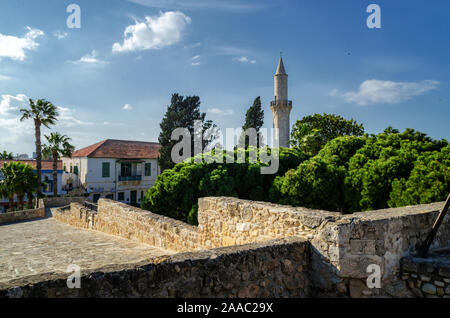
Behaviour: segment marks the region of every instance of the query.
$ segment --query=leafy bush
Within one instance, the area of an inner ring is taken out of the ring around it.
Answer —
[[[431,151],[439,151],[448,144],[445,140],[437,141],[433,140],[425,135],[412,129],[408,129],[401,133],[396,130],[389,127],[382,133],[376,136],[371,136],[363,147],[357,151],[355,155],[350,160],[346,181],[348,201],[350,207],[350,211],[380,209],[388,207],[388,203],[394,180],[399,179],[408,179],[420,154]]]
[[[417,204],[424,204],[433,202],[444,201],[450,190],[450,147],[448,146],[439,151],[426,152],[421,155],[415,163],[414,167],[408,179],[403,178],[399,179],[395,179],[392,185],[392,191],[390,194],[389,206],[396,207]]]
[[[347,207],[345,203],[345,185],[344,183],[348,161],[365,142],[365,137],[339,137],[326,144],[324,148],[314,157],[304,162],[295,170],[288,171],[285,176],[276,178],[270,192],[270,201],[285,204],[337,211],[343,211]]]
[[[304,117],[296,122],[293,127],[291,135],[290,145],[310,154],[315,155],[329,142],[337,137],[346,136],[362,136],[364,133],[364,126],[358,123],[352,119],[348,120],[340,116],[324,113],[323,115],[319,114]]]
[[[445,199],[450,189],[448,168],[450,159],[449,152],[446,147],[448,143],[444,140],[436,141],[419,132],[409,129],[402,133],[389,127],[382,134],[362,137],[340,137],[328,142],[316,156],[304,162],[295,170],[288,171],[283,177],[277,177],[270,191],[270,199],[274,202],[293,205],[347,212],[361,211],[428,202]]]
[[[237,152],[244,151],[246,159],[245,163],[232,163],[228,164],[214,163],[206,164],[202,159],[209,155],[215,155],[210,153],[205,156],[200,156],[188,159],[187,162],[177,164],[173,169],[165,170],[157,179],[153,187],[148,190],[144,199],[141,204],[141,208],[166,216],[196,224],[198,207],[196,207],[199,198],[210,196],[229,196],[261,201],[267,201],[267,195],[275,177],[283,174],[290,169],[295,168],[308,157],[302,153],[293,149],[281,148],[279,153],[280,163],[278,174],[274,175],[261,175],[261,163],[249,163],[248,157],[251,147],[245,150],[240,149],[233,152],[224,152],[223,157],[232,156],[237,160]]]
[[[278,173],[274,175],[262,175],[260,171],[261,163],[249,163],[248,157],[250,149],[240,149],[233,152],[223,152],[223,156],[237,158],[237,154],[244,150],[246,157],[245,163],[220,164],[203,162],[204,157],[191,158],[186,162],[176,165],[173,169],[164,171],[157,179],[154,186],[148,191],[141,206],[145,209],[197,225],[198,198],[209,196],[229,196],[252,200],[263,201],[334,211],[351,212],[426,203],[444,200],[450,190],[450,147],[446,140],[434,140],[422,133],[409,129],[400,134],[396,129],[389,128],[379,135],[349,136],[339,137],[329,141],[313,158],[297,149],[281,148],[279,154],[280,164]]]

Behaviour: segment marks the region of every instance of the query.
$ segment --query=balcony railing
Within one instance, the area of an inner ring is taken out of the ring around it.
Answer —
[[[119,181],[140,181],[142,180],[142,176],[119,176]]]

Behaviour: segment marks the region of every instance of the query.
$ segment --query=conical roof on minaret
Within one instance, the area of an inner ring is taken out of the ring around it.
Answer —
[[[276,75],[287,75],[286,70],[285,72],[285,68],[284,66],[282,57],[281,56],[279,62],[275,76]]]

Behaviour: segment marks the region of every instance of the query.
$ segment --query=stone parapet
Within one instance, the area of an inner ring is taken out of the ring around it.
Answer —
[[[446,255],[434,254],[429,255],[429,258],[423,258],[412,256],[405,257],[401,261],[401,279],[405,281],[408,287],[415,296],[421,298],[450,298],[450,251],[447,251]]]
[[[171,256],[161,257],[135,264],[125,265],[112,265],[92,271],[81,271],[81,289],[67,289],[67,275],[51,273],[0,284],[0,298],[7,297],[59,298],[76,297],[130,297],[185,298],[216,297],[244,298],[293,297],[300,298],[309,296],[310,292],[307,272],[309,256],[308,243],[302,239],[293,237],[261,243],[221,248],[205,251],[175,254]]]
[[[335,297],[413,297],[414,295],[400,276],[400,258],[415,253],[423,240],[431,229],[433,223],[443,204],[439,203],[356,213],[348,215],[325,211],[294,207],[222,197],[200,198],[198,216],[199,226],[195,227],[182,222],[110,200],[103,199],[99,200],[98,213],[90,212],[77,203],[72,203],[70,211],[61,211],[56,214],[57,219],[78,227],[87,228],[118,236],[176,252],[191,252],[201,250],[252,244],[263,244],[268,240],[301,237],[309,242],[309,270],[310,294],[314,296]],[[450,217],[446,217],[437,236],[432,248],[450,246]],[[367,288],[367,279],[373,266],[379,267],[381,288]]]
[[[0,213],[0,224],[12,223],[15,222],[40,218],[43,218],[45,215],[45,209],[43,208],[40,208],[36,209],[32,209],[6,213]]]

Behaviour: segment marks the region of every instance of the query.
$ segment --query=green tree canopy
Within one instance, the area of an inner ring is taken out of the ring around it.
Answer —
[[[192,224],[196,224],[197,202],[200,197],[213,196],[230,196],[253,200],[264,201],[268,199],[267,193],[276,175],[261,175],[261,163],[250,163],[247,154],[245,163],[233,163],[229,164],[198,162],[192,158],[176,165],[173,169],[166,169],[157,179],[153,187],[148,190],[141,207],[150,211],[184,221],[188,221]],[[280,160],[278,175],[282,175],[288,170],[296,167],[308,157],[293,149],[281,148],[279,156]],[[237,157],[236,153],[240,150],[229,152],[223,151],[223,157]],[[250,152],[249,148],[244,152]]]
[[[251,128],[255,129],[257,134],[257,142],[256,146],[261,148],[260,141],[260,130],[264,123],[264,111],[261,106],[261,100],[259,96],[254,100],[253,105],[248,109],[246,115],[244,124],[242,128],[244,133],[247,129]],[[249,143],[249,139],[246,135],[244,147],[248,147]],[[243,138],[243,136],[240,137]]]
[[[17,195],[18,206],[21,211],[24,206],[23,200],[25,195],[31,196],[35,189],[36,181],[36,175],[34,172],[34,168],[30,165],[19,162],[10,162],[4,164],[0,171],[3,176],[3,178],[0,182],[1,193],[3,197],[7,197],[9,200],[10,209],[13,210],[14,200],[14,196]]]
[[[0,160],[13,160],[14,158],[13,154],[12,153],[8,153],[5,149],[4,151],[0,153]]]
[[[303,151],[314,155],[318,153],[323,146],[328,142],[340,136],[362,136],[364,133],[364,128],[362,124],[358,124],[352,119],[348,120],[338,115],[324,113],[323,115],[319,114],[315,114],[311,116],[307,116],[296,122],[293,127],[291,135],[290,145],[299,148]]]
[[[159,136],[159,142],[161,145],[159,163],[162,170],[173,168],[175,165],[171,158],[172,147],[179,141],[171,140],[172,132],[177,128],[187,128],[191,135],[191,147],[192,145],[191,153],[194,154],[194,134],[199,133],[199,132],[194,131],[194,122],[198,120],[202,122],[202,134],[208,129],[216,126],[209,120],[205,120],[206,113],[200,113],[200,98],[197,96],[190,96],[184,97],[178,94],[172,94],[171,103],[168,107],[167,111],[160,125],[161,129],[161,132]],[[213,136],[208,140],[203,140],[203,149],[215,138]]]
[[[434,140],[422,133],[409,128],[402,133],[390,127],[381,134],[361,137],[351,136],[339,137],[327,143],[317,155],[299,165],[297,169],[288,171],[285,175],[276,178],[270,191],[270,201],[291,205],[345,212],[351,212],[362,211],[444,200],[448,194],[449,188],[448,164],[450,159],[447,140]]]

